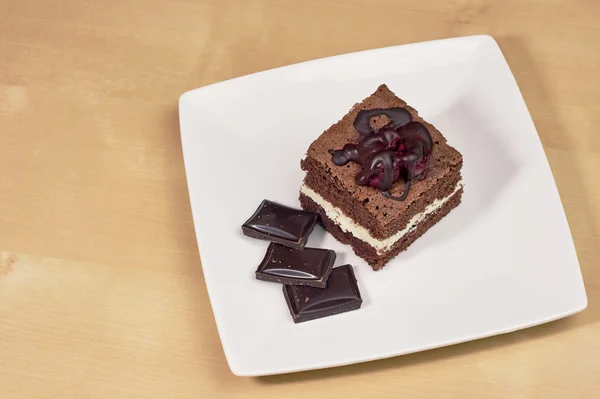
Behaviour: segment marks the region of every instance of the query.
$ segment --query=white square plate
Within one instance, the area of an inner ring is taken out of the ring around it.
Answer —
[[[398,46],[338,56],[289,66],[215,84],[185,93],[180,100],[180,120],[185,164],[196,231],[207,288],[226,357],[233,374],[247,376],[266,375],[349,364],[410,353],[517,330],[571,315],[586,308],[587,300],[574,245],[548,162],[520,91],[496,42],[490,36],[475,36]],[[240,227],[265,198],[299,208],[298,195],[303,176],[299,164],[312,140],[383,83],[414,107],[425,119],[434,124],[463,155],[465,189],[462,204],[379,272],[375,272],[347,246],[340,244],[318,227],[312,235],[308,245],[334,249],[338,254],[336,265],[353,264],[364,300],[363,309],[295,325],[289,314],[280,285],[254,280],[254,273],[269,243],[244,237]]]

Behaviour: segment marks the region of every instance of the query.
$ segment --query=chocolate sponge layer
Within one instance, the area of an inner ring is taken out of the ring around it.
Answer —
[[[406,208],[404,212],[399,212],[387,205],[381,205],[380,212],[380,218],[375,218],[372,213],[368,211],[365,205],[369,204],[373,199],[368,197],[360,201],[354,200],[348,192],[339,188],[339,184],[324,170],[311,165],[307,167],[308,172],[303,183],[317,193],[332,205],[341,210],[347,216],[370,232],[372,236],[378,239],[388,238],[406,227],[409,222],[415,215],[420,213],[435,200],[445,198],[451,194],[461,179],[460,169],[462,163],[449,169],[443,178],[427,182],[429,186],[427,191],[414,200],[411,205]],[[380,192],[374,189],[376,195],[387,202]],[[303,162],[308,164],[313,161],[308,159]],[[381,218],[387,223],[380,223]]]
[[[324,228],[340,242],[351,246],[356,255],[362,258],[375,270],[380,270],[384,265],[401,252],[405,250],[417,239],[449,213],[453,209],[460,204],[462,197],[463,189],[461,188],[439,209],[435,212],[430,214],[412,229],[386,252],[379,255],[375,249],[365,242],[355,237],[350,232],[345,232],[327,216],[324,210],[307,196],[300,194],[300,202],[303,209],[319,214]]]

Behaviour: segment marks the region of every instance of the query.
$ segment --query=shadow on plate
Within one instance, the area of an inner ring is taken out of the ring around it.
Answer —
[[[562,195],[563,203],[577,251],[584,280],[587,284],[588,308],[576,319],[582,324],[588,324],[600,320],[600,291],[595,283],[600,278],[595,255],[582,251],[584,244],[579,243],[591,237],[598,237],[598,230],[594,223],[595,219],[589,201],[592,196],[582,178],[584,169],[577,156],[577,151],[561,151],[559,156],[554,156],[551,147],[551,133],[555,132],[553,137],[567,137],[563,140],[574,142],[569,136],[576,136],[578,132],[566,128],[559,117],[561,105],[557,101],[560,97],[550,95],[548,90],[549,84],[543,80],[547,74],[542,73],[537,66],[534,53],[528,46],[525,40],[517,36],[506,36],[496,38],[510,66],[528,105],[529,110],[547,154],[559,192],[564,191],[568,186],[571,191],[581,194],[576,196],[576,200],[569,202],[564,201],[570,196]],[[578,219],[585,222],[574,223]]]
[[[428,362],[441,361],[453,357],[464,357],[481,352],[496,350],[508,345],[523,341],[540,339],[557,334],[564,334],[574,326],[582,315],[578,315],[569,318],[563,319],[536,327],[515,332],[437,349],[407,355],[363,363],[326,369],[308,371],[290,374],[260,377],[254,379],[259,383],[269,385],[285,384],[290,383],[352,376],[358,374],[371,373],[393,369],[398,369],[415,366]]]
[[[436,118],[440,121],[439,125],[456,126],[456,131],[460,131],[448,142],[463,154],[464,165],[462,170],[463,180],[465,184],[462,203],[414,244],[405,252],[399,255],[402,259],[409,259],[421,250],[428,250],[444,241],[456,237],[459,230],[466,230],[474,221],[493,208],[501,193],[518,172],[519,164],[511,155],[510,150],[506,145],[506,141],[499,137],[500,132],[491,127],[485,132],[476,127],[489,125],[477,109],[477,105],[469,101],[460,99]],[[469,120],[474,128],[467,129],[452,121],[459,114],[461,120]]]

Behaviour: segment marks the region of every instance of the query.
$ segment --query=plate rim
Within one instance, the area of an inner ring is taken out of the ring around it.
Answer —
[[[222,332],[222,322],[214,305],[210,285],[205,273],[205,260],[200,249],[201,243],[197,236],[196,240],[198,248],[203,275],[213,315],[225,357],[231,371],[234,375],[250,377],[282,374],[336,367],[400,356],[478,340],[498,335],[502,335],[537,326],[577,314],[586,309],[588,305],[588,300],[585,285],[583,285],[583,302],[573,309],[544,319],[509,327],[502,330],[496,330],[487,334],[469,337],[459,340],[451,340],[412,350],[390,353],[368,357],[358,355],[358,358],[341,361],[335,361],[307,367],[295,367],[279,368],[275,370],[249,370],[244,367],[239,367],[232,354]],[[282,70],[288,70],[301,67],[308,64],[315,64],[327,60],[355,57],[366,53],[370,54],[385,50],[392,51],[399,48],[444,42],[453,42],[469,40],[478,40],[482,44],[486,42],[496,47],[509,71],[525,107],[529,121],[533,124],[539,141],[539,134],[523,97],[521,90],[505,57],[496,40],[491,35],[483,34],[438,39],[363,50],[314,59],[277,67],[240,76],[213,83],[184,92],[179,98],[179,116],[184,166],[188,188],[190,176],[186,159],[187,150],[183,138],[183,130],[182,117],[186,103],[191,102],[197,93],[235,82]],[[547,156],[545,156],[545,160],[550,170],[554,184],[554,188],[559,198],[564,218],[567,222],[567,228],[574,248],[574,241],[561,198]],[[192,190],[188,190],[192,211],[194,226],[196,226],[194,211],[194,202]],[[581,275],[581,266],[575,249],[575,259]],[[540,139],[540,146],[546,153]],[[583,275],[580,279],[583,283]]]

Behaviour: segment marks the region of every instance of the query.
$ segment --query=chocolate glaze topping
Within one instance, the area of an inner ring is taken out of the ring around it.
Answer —
[[[354,125],[361,136],[361,141],[357,144],[347,144],[340,150],[329,150],[335,165],[342,166],[350,162],[358,163],[363,167],[356,177],[356,183],[363,186],[367,185],[378,188],[386,198],[402,201],[406,199],[412,180],[420,176],[425,171],[432,148],[432,139],[430,133],[424,125],[418,122],[412,122],[411,114],[402,107],[384,109],[362,110],[357,115]],[[370,119],[381,114],[386,115],[391,121],[375,133],[370,125]],[[392,196],[388,191],[400,176],[406,181],[404,193],[399,197]]]
[[[412,115],[405,108],[399,107],[395,107],[391,108],[379,108],[368,110],[363,110],[359,111],[354,122],[354,126],[361,136],[366,136],[374,132],[370,124],[370,119],[380,115],[386,115],[391,121],[385,126],[395,129],[400,127],[412,121]]]

